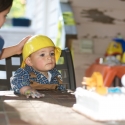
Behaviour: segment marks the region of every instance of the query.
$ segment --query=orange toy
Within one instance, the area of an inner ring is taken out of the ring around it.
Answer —
[[[107,89],[108,88],[104,87],[103,81],[103,77],[102,74],[98,72],[94,72],[91,77],[83,77],[83,81],[82,84],[88,87],[86,88],[89,90],[95,88],[95,91],[98,93],[103,95],[107,93]]]

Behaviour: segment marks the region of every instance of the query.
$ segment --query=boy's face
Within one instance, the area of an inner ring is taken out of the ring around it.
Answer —
[[[33,53],[32,53],[30,57],[28,57],[29,59],[29,63],[27,64],[31,66],[36,70],[41,72],[45,72],[54,68],[56,63],[55,56],[55,51],[54,47],[46,47],[48,48],[44,48],[37,51]]]

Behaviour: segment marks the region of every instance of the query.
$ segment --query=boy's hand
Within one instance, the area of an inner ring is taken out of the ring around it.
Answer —
[[[40,98],[45,96],[45,95],[38,92],[38,91],[31,89],[29,89],[25,91],[24,95],[28,98],[31,96],[33,98]]]
[[[25,86],[21,88],[20,91],[21,94],[24,95],[28,98],[31,96],[33,98],[40,98],[45,96],[45,95],[40,93],[34,89],[29,86]]]

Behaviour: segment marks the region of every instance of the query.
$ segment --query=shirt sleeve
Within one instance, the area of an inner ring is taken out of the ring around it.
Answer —
[[[4,45],[4,40],[0,35],[0,54],[2,50]]]
[[[17,71],[13,74],[15,75],[11,77],[10,80],[11,87],[14,92],[19,94],[20,93],[20,89],[25,86],[29,86],[30,85],[29,76],[28,72],[21,68],[17,69]]]

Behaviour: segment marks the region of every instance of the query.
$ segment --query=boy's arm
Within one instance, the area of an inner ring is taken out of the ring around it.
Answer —
[[[14,92],[18,94],[20,94],[20,89],[26,86],[29,86],[30,87],[29,75],[28,72],[21,68],[20,68],[16,70],[14,74],[15,75],[11,77],[10,80],[11,87]]]
[[[44,94],[41,94],[32,88],[30,87],[29,74],[29,73],[22,68],[19,68],[15,73],[13,77],[11,77],[10,84],[11,82],[11,86],[15,93],[19,93],[26,96],[28,98],[31,96],[33,98],[37,97],[36,98],[44,97]]]

